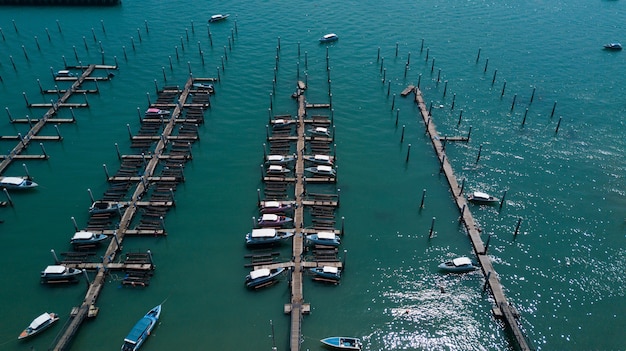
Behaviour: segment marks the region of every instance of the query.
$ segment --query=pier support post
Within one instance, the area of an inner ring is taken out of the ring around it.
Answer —
[[[154,267],[152,254],[151,251],[152,250],[147,250],[147,254],[149,261],[151,267]]]
[[[423,189],[420,205],[420,209],[422,209],[424,206],[425,199],[426,193],[426,189]]]
[[[257,207],[260,207],[261,205],[261,200],[260,189],[257,188]]]
[[[10,195],[7,189],[5,188],[3,188],[3,191],[6,197],[8,202],[11,207],[14,207],[14,204]]]
[[[72,216],[71,218],[74,228],[75,232],[78,232],[79,230],[77,223],[75,219],[76,218]]]
[[[485,64],[484,68],[484,72],[488,71],[487,70],[488,65],[489,61],[489,58],[487,58]]]
[[[481,48],[480,49],[479,47],[477,56],[476,60],[476,63],[478,63],[480,56],[481,52]]]
[[[559,130],[562,119],[562,117],[559,117],[559,122],[558,120],[557,126],[555,132],[555,134],[557,134]]]
[[[489,271],[486,276],[485,279],[485,283],[483,287],[483,291],[484,293],[489,285],[489,283],[490,277],[492,272],[490,271]]]
[[[464,189],[465,182],[465,178],[463,178],[462,181],[460,189],[458,196],[462,196]]]
[[[341,225],[341,233],[343,237],[345,234],[345,218],[343,215],[341,219],[342,220]]]
[[[501,93],[501,98],[502,98],[505,92],[506,84],[507,84],[506,79],[503,84],[502,90]]]
[[[517,94],[515,94],[513,98],[510,110],[513,111],[515,105]]]
[[[55,264],[59,264],[60,262],[58,258],[54,249],[51,249],[50,251],[53,256]]]
[[[91,201],[91,203],[94,203],[95,201],[92,191],[89,187],[87,190],[89,194]]]
[[[528,108],[526,108],[525,111],[523,119],[521,126],[524,127],[525,125],[526,120],[528,112]]]
[[[494,73],[492,80],[492,86],[494,85],[496,78],[498,70],[496,69],[495,68]]]
[[[550,117],[552,118],[554,114],[557,103],[557,101],[555,101],[552,109]]]
[[[42,153],[45,159],[48,159],[49,158],[47,154],[44,146],[43,143],[39,143],[40,147],[42,151]]]
[[[400,109],[398,109],[400,108],[396,109],[396,113],[395,126],[399,125],[398,124],[399,116]]]
[[[103,164],[103,166],[107,180],[108,181],[110,177],[107,166],[105,165],[107,164]]]
[[[411,146],[411,144],[408,144],[407,155],[405,161],[405,163],[408,163],[410,154]]]
[[[521,216],[518,220],[515,230],[514,235],[515,238],[518,234],[520,225],[521,225],[522,220]]]
[[[466,208],[466,204],[463,204],[459,218],[459,223],[462,223],[464,220],[464,213]]]
[[[459,118],[457,123],[457,127],[459,127],[461,122],[463,113],[463,109],[460,110]]]
[[[434,226],[436,218],[434,216],[432,219],[431,226],[429,232],[429,239],[432,238],[434,231]]]
[[[402,144],[404,139],[405,125],[402,126],[401,140],[400,140],[401,142]]]
[[[85,279],[87,286],[88,288],[91,284],[91,283],[86,270],[84,269],[82,270],[83,274],[83,275]]]

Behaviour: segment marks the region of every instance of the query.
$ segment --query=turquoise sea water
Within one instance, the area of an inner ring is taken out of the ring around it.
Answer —
[[[459,179],[465,178],[467,191],[478,189],[500,196],[507,190],[504,207],[471,207],[486,239],[491,234],[489,251],[510,302],[520,311],[522,327],[534,348],[546,350],[625,350],[621,332],[626,327],[625,288],[624,164],[625,53],[602,51],[603,43],[622,40],[626,7],[622,1],[523,2],[460,1],[314,2],[263,1],[169,2],[146,0],[109,8],[71,8],[3,7],[0,12],[0,102],[14,117],[39,116],[44,111],[25,107],[23,92],[31,102],[48,102],[39,92],[38,78],[46,90],[55,87],[49,71],[63,68],[63,58],[70,64],[102,63],[101,47],[107,64],[120,63],[113,81],[99,84],[100,94],[88,96],[90,109],[76,109],[77,124],[59,126],[64,141],[44,143],[50,160],[25,163],[40,186],[34,193],[12,194],[16,207],[0,209],[0,265],[3,269],[0,293],[0,350],[47,349],[61,325],[27,342],[17,342],[17,334],[43,310],[59,312],[62,324],[84,297],[85,284],[50,288],[39,284],[38,272],[53,261],[50,250],[68,251],[73,216],[80,226],[87,222],[88,188],[98,195],[107,189],[103,164],[113,173],[119,164],[114,145],[130,154],[127,124],[134,133],[139,129],[137,111],[156,99],[155,85],[183,85],[191,71],[196,77],[215,77],[225,52],[224,69],[200,136],[175,197],[177,205],[166,217],[167,238],[126,238],[125,250],[152,250],[158,269],[148,289],[121,288],[118,275],[112,275],[97,302],[101,314],[81,327],[71,350],[108,350],[118,348],[135,321],[153,306],[165,300],[161,322],[144,346],[145,350],[271,349],[271,319],[278,349],[288,349],[289,320],[282,307],[290,299],[287,281],[257,293],[244,290],[244,234],[250,229],[255,209],[270,98],[276,114],[297,112],[291,96],[297,78],[308,80],[307,101],[327,103],[326,49],[330,57],[341,204],[338,215],[345,218],[347,268],[340,286],[322,286],[305,280],[304,295],[313,312],[304,318],[302,349],[321,350],[319,339],[337,334],[362,337],[365,350],[509,350],[507,335],[490,313],[491,297],[482,291],[483,277],[478,273],[442,276],[435,266],[445,258],[473,254],[447,187],[413,102],[398,95],[409,84],[420,82],[426,101],[433,101],[433,119],[442,135],[466,135],[471,127],[471,142],[447,144],[447,154]],[[27,129],[0,117],[1,135],[24,134]],[[212,47],[205,20],[214,13],[231,13],[228,21],[210,26]],[[317,38],[331,31],[341,36],[333,45],[318,45]],[[276,92],[270,96],[279,36],[280,48]],[[5,175],[23,175],[22,163],[16,161]],[[435,216],[435,235],[429,241],[427,233]],[[424,209],[419,209],[423,188],[427,191]],[[2,141],[1,154],[15,145]],[[513,235],[519,217],[522,221],[518,236]],[[55,129],[47,126],[43,134],[54,135]],[[35,144],[27,152],[40,153]]]

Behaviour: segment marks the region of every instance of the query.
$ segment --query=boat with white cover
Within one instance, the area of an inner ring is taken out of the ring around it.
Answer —
[[[276,280],[279,275],[286,269],[282,267],[276,268],[265,268],[257,269],[252,271],[246,276],[245,283],[248,288],[257,288],[268,285],[272,282]]]
[[[62,265],[50,265],[45,268],[41,273],[41,278],[42,282],[47,283],[73,282],[76,282],[78,277],[83,271],[80,269],[67,267]]]
[[[321,165],[323,165],[332,166],[334,161],[334,157],[327,155],[320,154],[317,154],[313,155],[306,155],[302,158],[306,161]]]
[[[5,188],[11,190],[21,190],[30,189],[34,188],[38,186],[38,184],[26,177],[16,177],[9,176],[5,177],[0,177],[0,188]]]
[[[451,260],[446,261],[442,263],[438,266],[441,270],[443,270],[447,272],[458,273],[470,272],[479,268],[472,262],[470,258],[466,257],[459,257]]]
[[[27,328],[22,331],[18,337],[18,339],[23,339],[37,334],[50,327],[54,323],[59,320],[58,314],[45,312],[33,320]]]
[[[325,176],[332,177],[336,175],[335,171],[331,166],[323,165],[318,165],[314,167],[309,167],[305,168],[305,171],[307,171],[311,173],[315,176]]]
[[[477,203],[485,204],[494,203],[499,201],[500,200],[486,193],[478,191],[473,192],[473,193],[468,195],[467,199],[472,202]]]
[[[340,237],[333,232],[327,231],[321,231],[314,234],[310,234],[306,236],[306,240],[311,243],[315,245],[323,245],[336,247],[340,245]]]
[[[100,244],[107,239],[107,235],[100,233],[95,233],[88,231],[77,231],[70,240],[70,243],[75,246],[95,246]]]
[[[276,229],[272,228],[261,228],[259,229],[254,229],[249,233],[246,234],[245,240],[247,246],[258,246],[278,244],[283,240],[290,238],[294,235],[294,232],[277,231]]]

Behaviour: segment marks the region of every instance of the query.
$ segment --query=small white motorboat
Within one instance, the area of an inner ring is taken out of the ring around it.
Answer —
[[[163,117],[168,116],[170,115],[170,111],[156,108],[148,108],[145,112],[145,117]]]
[[[485,204],[494,203],[499,201],[500,200],[486,193],[478,191],[473,192],[473,193],[468,195],[467,199],[472,202],[477,203]]]
[[[307,155],[303,156],[303,160],[317,164],[323,165],[332,166],[334,161],[334,157],[328,155],[317,154],[313,155]]]
[[[321,37],[319,40],[320,43],[323,43],[336,41],[340,38],[334,33],[330,33]]]
[[[320,340],[323,344],[333,349],[342,350],[361,350],[362,346],[362,342],[359,338],[351,337],[330,337]]]
[[[282,155],[272,154],[266,156],[266,163],[273,164],[282,165],[287,164],[291,162],[296,160],[296,156],[294,155]]]
[[[41,273],[41,281],[44,283],[55,283],[72,282],[76,282],[79,275],[84,272],[80,269],[75,268],[71,268],[61,265],[50,265],[45,268]]]
[[[26,177],[0,177],[0,188],[5,188],[11,190],[21,190],[30,189],[34,188],[38,186],[38,184]]]
[[[59,320],[58,314],[45,312],[33,320],[27,328],[22,331],[18,337],[18,339],[23,339],[37,334],[50,327],[54,323]]]
[[[252,271],[246,276],[245,283],[248,288],[260,288],[269,285],[274,282],[277,278],[286,268],[280,267],[271,269],[267,268],[257,269]]]
[[[291,172],[291,170],[281,165],[279,165],[271,164],[267,169],[267,174],[270,175],[284,175]]]
[[[470,258],[466,257],[459,257],[448,261],[442,262],[438,267],[442,270],[447,272],[458,273],[470,272],[479,268],[472,262]]]
[[[229,16],[229,14],[214,14],[216,15],[212,15],[211,17],[208,21],[211,23],[218,22],[227,19]]]
[[[100,243],[107,239],[107,235],[100,233],[97,234],[92,232],[86,231],[77,231],[73,236],[70,241],[71,244],[75,246],[83,246],[81,247],[90,246],[95,246],[100,245]]]
[[[324,177],[322,176],[334,177],[336,173],[334,169],[330,166],[326,165],[317,165],[319,166],[305,168],[305,170],[311,173],[315,176]]]

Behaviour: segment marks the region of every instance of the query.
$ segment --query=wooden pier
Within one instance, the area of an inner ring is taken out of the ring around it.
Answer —
[[[521,330],[517,319],[519,316],[515,308],[509,304],[498,276],[489,257],[486,253],[486,249],[480,236],[480,231],[471,213],[467,200],[460,187],[451,165],[445,153],[445,148],[433,122],[422,96],[421,91],[416,87],[412,87],[411,91],[415,93],[415,101],[419,107],[421,117],[425,125],[426,131],[429,136],[440,163],[442,172],[444,173],[461,216],[460,219],[463,223],[465,227],[478,260],[486,280],[486,287],[488,286],[493,296],[495,305],[492,310],[494,316],[503,320],[506,325],[511,331],[520,350],[525,351],[531,351],[525,336]]]
[[[30,107],[44,107],[49,108],[42,118],[36,119],[11,119],[11,123],[28,123],[31,127],[28,133],[24,136],[5,136],[1,139],[8,140],[19,140],[16,146],[10,151],[8,155],[0,155],[1,160],[0,165],[0,174],[3,174],[14,159],[47,159],[48,157],[45,153],[42,155],[21,155],[31,142],[36,141],[62,140],[61,136],[38,136],[39,133],[47,123],[73,123],[75,119],[63,119],[53,118],[59,109],[65,107],[87,107],[88,103],[73,104],[67,102],[72,95],[81,92],[85,94],[79,87],[87,80],[93,80],[100,77],[93,77],[89,76],[98,68],[115,69],[118,67],[113,66],[92,65],[82,67],[83,71],[81,75],[76,77],[71,77],[73,82],[70,88],[62,91],[64,95],[60,95],[60,90],[55,91],[59,96],[57,100],[49,103],[36,104],[26,103]],[[59,81],[59,76],[54,79]]]
[[[177,118],[183,114],[183,108],[192,105],[187,113],[193,113],[198,105],[202,105],[202,109],[207,107],[208,97],[198,94],[190,95],[194,81],[191,76],[181,91],[177,93],[177,102],[166,125],[159,121],[161,136],[148,142],[137,144],[133,138],[131,147],[140,148],[142,155],[119,157],[122,163],[117,176],[106,176],[112,187],[105,195],[105,201],[127,204],[119,213],[120,217],[114,229],[103,229],[113,225],[111,218],[107,213],[101,216],[93,215],[87,230],[113,235],[115,240],[110,242],[100,262],[74,262],[67,265],[96,271],[96,276],[89,284],[88,290],[80,306],[73,308],[72,317],[55,341],[52,350],[66,350],[85,318],[97,311],[95,303],[105,282],[106,274],[111,270],[123,270],[130,272],[129,278],[122,281],[123,285],[146,287],[149,283],[149,275],[154,267],[151,254],[126,254],[125,262],[115,262],[116,256],[120,251],[125,235],[164,235],[163,217],[169,207],[173,206],[173,190],[178,182],[184,180],[181,173],[183,169],[172,169],[168,163],[169,158],[164,156],[169,149],[170,155],[184,155],[175,160],[177,166],[189,159],[191,150],[190,143],[197,139],[197,126],[194,128],[177,125]],[[157,220],[141,220],[139,225],[134,229],[130,227],[137,212],[142,207],[150,209],[148,215]],[[192,140],[182,147],[177,146],[175,132],[179,132],[177,136],[186,135]],[[153,202],[144,198],[148,190],[155,183],[157,188],[152,191]],[[162,161],[167,162],[160,176],[154,175]],[[130,200],[120,201],[130,189],[132,193]],[[125,176],[130,173],[136,173],[141,170],[141,176]],[[163,94],[165,99],[173,98],[172,94]],[[195,104],[185,104],[189,98]],[[151,151],[146,150],[153,146]]]

